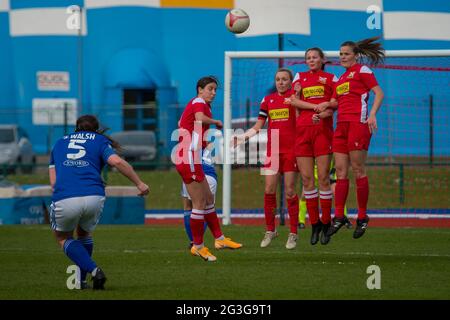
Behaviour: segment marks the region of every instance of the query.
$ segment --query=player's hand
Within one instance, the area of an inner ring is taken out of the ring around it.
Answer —
[[[298,82],[296,82],[294,86],[294,91],[295,91],[298,96],[302,88],[301,87],[300,83]]]
[[[215,124],[217,128],[217,129],[221,130],[223,128],[223,124],[221,120],[217,120]]]
[[[318,124],[319,123],[321,118],[320,119],[320,114],[317,113],[312,116],[312,120],[314,124]]]
[[[290,97],[286,98],[284,98],[284,100],[283,104],[291,104],[292,102],[292,98]]]
[[[285,98],[283,103],[286,104],[292,104],[296,99],[297,101],[297,97],[294,95],[291,96],[287,98]]]
[[[144,196],[148,195],[149,191],[149,186],[146,184],[142,182],[137,186],[137,187],[139,191],[138,196]]]
[[[317,113],[320,113],[324,111],[328,108],[328,102],[323,102],[319,104],[314,107],[314,111]]]
[[[233,148],[235,148],[245,142],[245,137],[244,137],[241,135],[236,135],[238,136],[233,136],[232,139],[233,139],[232,144]]]
[[[376,116],[374,115],[370,115],[367,121],[368,126],[371,134],[375,133],[377,130],[377,123]]]

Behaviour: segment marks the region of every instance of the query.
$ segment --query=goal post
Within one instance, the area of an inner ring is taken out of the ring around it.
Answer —
[[[231,189],[232,185],[231,176],[232,163],[231,154],[231,145],[233,98],[232,92],[233,86],[239,86],[238,82],[234,85],[233,80],[239,72],[233,70],[233,64],[238,61],[243,60],[259,61],[264,60],[269,60],[278,61],[283,58],[284,66],[288,68],[296,64],[301,65],[304,60],[305,51],[226,51],[224,59],[224,94],[223,127],[224,131],[223,178],[223,198],[222,219],[224,225],[231,225]],[[444,72],[447,81],[450,73],[450,50],[386,50],[386,61],[389,65],[385,67],[379,67],[391,73],[381,75],[382,79],[386,78],[390,81],[381,81],[383,90],[385,90],[385,100],[394,89],[396,83],[392,84],[391,78],[401,84],[402,79],[406,79],[403,71],[411,70],[416,72],[410,77],[415,78],[421,78],[421,72],[429,71],[437,73]],[[344,70],[338,63],[339,51],[324,51],[326,58],[332,61],[333,73],[340,77]],[[274,63],[269,78],[273,79],[274,72],[278,67],[278,63]],[[256,76],[261,73],[250,72],[248,77],[250,81],[254,81],[252,74]],[[411,58],[407,62],[397,61],[393,58]],[[443,150],[441,155],[450,156],[447,149]],[[420,84],[420,81],[416,81],[412,86],[411,90],[415,90],[414,86]],[[391,154],[402,153],[402,151],[394,150]],[[257,70],[262,66],[256,65],[252,67]],[[303,62],[302,71],[306,71],[306,67]],[[396,143],[391,136],[390,144]],[[418,150],[416,155],[421,155],[422,151]],[[438,58],[437,60],[431,59],[420,59],[423,58]],[[261,74],[267,70],[262,69]],[[378,80],[377,70],[375,70],[376,75]],[[260,101],[264,95],[259,97]],[[294,73],[299,70],[293,70]],[[408,82],[409,85],[414,82]]]

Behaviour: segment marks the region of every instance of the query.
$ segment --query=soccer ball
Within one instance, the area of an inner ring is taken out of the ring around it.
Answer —
[[[246,12],[244,10],[236,8],[237,9],[233,9],[228,12],[225,18],[225,24],[228,30],[233,33],[238,34],[245,32],[248,28],[250,24],[250,19]]]

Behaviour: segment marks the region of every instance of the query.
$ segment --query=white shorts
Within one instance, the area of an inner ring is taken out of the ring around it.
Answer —
[[[211,192],[213,195],[215,201],[215,197],[217,189],[217,181],[214,177],[206,175],[207,176],[205,176],[210,188]],[[185,184],[183,183],[182,182],[181,196],[190,200],[191,200],[190,196],[189,195]]]
[[[98,223],[104,206],[105,198],[104,196],[94,195],[92,196],[76,197],[64,199],[56,202],[52,202],[50,209],[50,216],[51,228],[54,230],[64,232],[70,232],[76,229],[78,224],[85,232],[92,232]]]

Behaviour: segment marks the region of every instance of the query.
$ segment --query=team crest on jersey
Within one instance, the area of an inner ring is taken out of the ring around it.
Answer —
[[[325,77],[320,77],[319,75],[319,80],[318,81],[323,84],[326,84],[327,80],[327,78]]]
[[[347,77],[347,79],[350,79],[354,77],[355,73],[355,71],[352,71],[352,73],[351,71]]]

